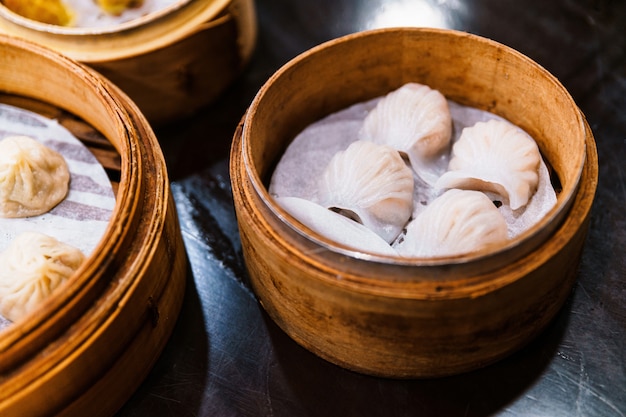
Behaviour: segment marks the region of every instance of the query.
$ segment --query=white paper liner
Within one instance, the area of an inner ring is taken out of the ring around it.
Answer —
[[[274,197],[297,197],[318,203],[317,190],[317,183],[328,163],[335,153],[345,149],[354,141],[358,139],[358,132],[368,112],[376,106],[381,97],[365,102],[356,104],[332,114],[308,126],[296,137],[283,154],[272,175],[268,191]],[[540,165],[538,190],[525,207],[514,211],[508,205],[502,205],[499,209],[507,223],[508,238],[514,238],[530,228],[552,209],[556,203],[556,194],[551,184],[548,169],[542,160]],[[495,119],[505,120],[495,114],[470,107],[460,105],[452,101],[448,101],[453,124],[452,144],[459,138],[463,128],[471,126],[480,121]],[[417,216],[430,202],[446,190],[435,190],[414,174],[415,179],[413,219]],[[436,162],[447,168],[449,160],[448,154]],[[357,250],[362,250],[368,243],[360,241]],[[494,200],[500,199],[492,194],[486,193]],[[315,225],[308,224],[315,231]],[[298,218],[296,212],[291,214]]]
[[[87,147],[56,121],[26,110],[0,103],[0,141],[8,136],[25,135],[35,139],[64,156],[70,172],[70,184],[68,194],[64,200],[47,213],[37,216],[25,218],[0,218],[0,251],[4,250],[16,236],[25,231],[35,231],[46,234],[80,249],[86,256],[90,255],[100,241],[110,221],[115,204],[115,197],[111,183],[103,167]],[[0,331],[6,326],[6,320],[0,316]]]

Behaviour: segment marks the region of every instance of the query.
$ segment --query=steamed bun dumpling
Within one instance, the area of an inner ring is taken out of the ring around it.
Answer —
[[[390,243],[399,235],[411,215],[413,206],[413,188],[414,184],[413,173],[396,150],[391,147],[370,142],[357,140],[349,145],[346,150],[335,153],[322,175],[318,191],[319,205],[345,215],[362,224]]]
[[[445,163],[442,167],[438,162],[448,154],[452,132],[452,120],[447,100],[440,92],[425,85],[416,83],[407,83],[398,89],[391,92],[382,98],[368,114],[359,133],[359,138],[390,146],[406,155],[417,175],[428,184],[432,185],[445,169]]]
[[[0,255],[0,314],[11,321],[16,321],[33,311],[76,271],[84,261],[85,257],[79,249],[59,241],[51,236],[35,232],[24,232],[16,237],[6,249]]]
[[[460,255],[475,252],[488,247],[494,247],[505,242],[508,238],[506,221],[491,200],[483,192],[454,189],[446,192],[431,202],[424,211],[408,224],[404,239],[394,247],[401,256],[412,257],[439,257]]]
[[[25,136],[12,136],[0,141],[0,217],[11,218],[30,217],[47,212],[64,199],[68,192],[70,176],[69,169],[63,156],[32,138]]]
[[[539,169],[541,158],[540,152],[534,139],[518,127],[506,121],[500,120],[491,120],[487,122],[478,122],[474,126],[463,129],[458,141],[453,146],[452,155],[447,172],[440,177],[435,186],[441,189],[457,188],[478,190],[497,194],[506,200],[512,209],[516,210],[526,205],[537,189],[539,181]]]

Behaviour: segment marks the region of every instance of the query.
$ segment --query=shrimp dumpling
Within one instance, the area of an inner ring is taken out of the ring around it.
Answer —
[[[0,255],[0,314],[11,321],[16,321],[33,311],[78,269],[85,259],[84,254],[77,248],[59,241],[53,237],[37,232],[24,232],[16,237],[11,243]]]
[[[540,152],[534,139],[518,127],[504,120],[491,120],[487,122],[478,122],[474,126],[463,129],[458,141],[453,146],[452,155],[447,172],[440,177],[435,186],[440,189],[453,188],[470,189],[495,193],[507,200],[511,209],[516,210],[526,205],[537,189],[539,181],[539,169],[541,158]]]
[[[439,91],[422,84],[414,83],[407,83],[398,89],[391,92],[381,99],[365,118],[359,134],[360,139],[388,145],[396,149],[408,158],[413,169],[421,179],[431,186],[445,170],[446,164],[440,163],[448,154],[452,132],[452,120],[447,100]]]
[[[62,155],[39,142],[27,136],[10,136],[0,142],[0,217],[11,218],[18,218],[34,216],[47,212],[64,199],[68,192],[69,188],[70,173],[66,162]]]
[[[508,239],[506,221],[491,200],[483,192],[466,190],[453,189],[445,192],[430,203],[425,210],[409,223],[403,240],[394,247],[402,257],[436,257],[460,255],[474,252],[503,243]]]
[[[345,150],[337,152],[331,159],[322,175],[318,191],[318,204],[344,215],[362,224],[390,243],[399,235],[412,214],[414,180],[412,172],[396,150],[388,146],[357,140],[349,145]]]

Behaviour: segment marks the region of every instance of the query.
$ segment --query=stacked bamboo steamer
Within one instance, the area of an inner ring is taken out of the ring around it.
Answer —
[[[110,416],[118,410],[147,375],[171,334],[183,301],[187,262],[163,156],[153,131],[135,104],[122,92],[93,71],[54,51],[28,41],[0,35],[0,102],[31,110],[59,121],[88,147],[108,172],[116,197],[112,216],[101,240],[77,272],[35,311],[0,332],[0,413],[3,417],[44,416]]]
[[[260,89],[233,138],[230,163],[231,183],[244,256],[253,288],[269,316],[298,343],[324,359],[357,372],[393,378],[419,378],[447,376],[473,370],[495,362],[521,348],[543,330],[567,300],[576,277],[576,269],[584,242],[598,179],[597,151],[591,129],[571,96],[553,75],[523,54],[497,42],[463,32],[423,28],[390,28],[352,34],[312,48],[281,67]],[[267,190],[274,166],[295,136],[310,124],[346,107],[385,95],[410,81],[429,85],[457,103],[492,112],[525,129],[534,138],[550,167],[558,196],[556,205],[530,229],[498,248],[462,255],[431,258],[403,258],[372,254],[332,241],[307,227],[278,205]]]
[[[91,66],[123,90],[138,106],[146,118],[153,124],[164,124],[178,120],[192,114],[218,97],[242,71],[252,54],[257,32],[254,4],[252,0],[179,0],[166,9],[115,26],[98,28],[63,27],[36,22],[14,13],[0,3],[0,33],[23,38],[51,48],[73,59]]]

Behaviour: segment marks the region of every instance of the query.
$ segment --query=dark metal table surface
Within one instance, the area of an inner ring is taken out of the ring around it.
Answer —
[[[259,35],[255,55],[240,78],[218,101],[187,120],[157,130],[169,171],[190,264],[185,303],[172,337],[147,379],[119,412],[119,417],[158,416],[477,416],[626,416],[626,133],[626,1],[620,0],[257,0]],[[272,73],[294,56],[324,41],[353,32],[388,26],[433,26],[462,30],[494,39],[528,55],[558,77],[586,115],[596,138],[600,164],[599,185],[576,285],[569,301],[547,329],[527,347],[495,365],[467,374],[435,380],[393,380],[370,377],[347,371],[316,357],[292,341],[264,313],[247,282],[231,195],[228,170],[230,143],[237,124],[258,90]]]

